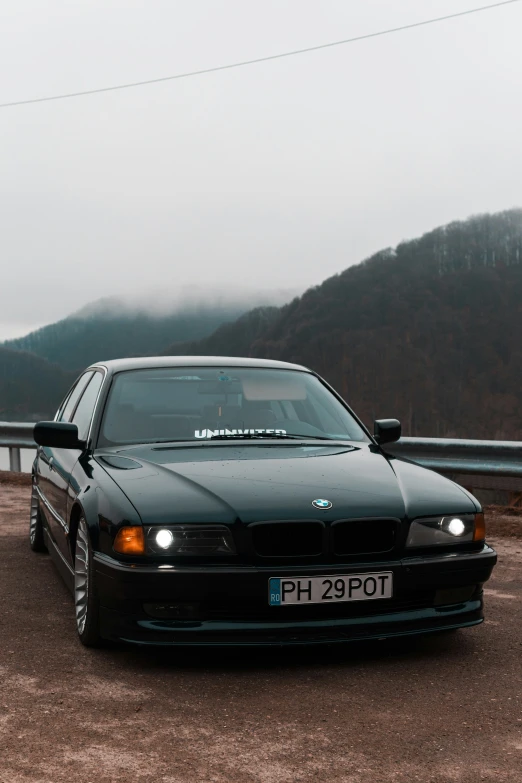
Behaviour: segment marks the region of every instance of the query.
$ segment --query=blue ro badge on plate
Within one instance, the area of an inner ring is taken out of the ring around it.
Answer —
[[[281,586],[280,588],[281,578],[269,578],[269,604],[272,606],[277,606],[281,605]]]

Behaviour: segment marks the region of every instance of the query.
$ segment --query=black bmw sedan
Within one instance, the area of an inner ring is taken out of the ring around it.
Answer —
[[[484,517],[479,502],[464,489],[436,473],[384,453],[382,446],[401,437],[397,420],[378,420],[372,436],[329,384],[307,368],[277,361],[212,357],[161,357],[118,360],[92,365],[78,378],[52,421],[35,424],[34,437],[39,445],[34,463],[29,543],[34,551],[48,551],[74,595],[78,636],[86,646],[108,639],[145,644],[281,644],[326,643],[448,630],[483,622],[483,583],[489,578],[497,556],[485,541]]]

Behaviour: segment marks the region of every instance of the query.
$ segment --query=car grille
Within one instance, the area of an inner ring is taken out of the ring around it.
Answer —
[[[398,521],[393,519],[360,519],[358,520],[341,520],[325,527],[321,522],[310,521],[270,522],[256,523],[250,527],[251,545],[254,554],[262,558],[322,557],[322,560],[343,557],[348,559],[361,555],[374,555],[378,557],[395,549],[398,532]]]
[[[296,557],[315,556],[321,554],[323,547],[323,525],[316,522],[293,522],[289,523],[277,522],[275,523],[263,523],[252,526],[252,542],[256,554],[262,557]]]
[[[349,556],[361,554],[376,554],[390,551],[395,547],[397,524],[395,520],[380,519],[382,520],[361,520],[341,522],[334,524],[331,529],[333,541],[333,551],[335,555],[345,555]]]

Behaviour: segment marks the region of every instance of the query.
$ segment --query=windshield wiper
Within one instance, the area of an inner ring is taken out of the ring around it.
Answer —
[[[190,438],[176,439],[158,439],[132,445],[146,445],[147,443],[158,444],[182,443],[187,444],[202,444],[211,440],[271,439],[324,440],[335,442],[343,442],[343,439],[333,438],[327,436],[287,434],[279,433],[240,433],[236,434],[222,434],[214,435],[209,438],[199,439],[195,440]]]
[[[308,435],[304,436],[292,434],[274,433],[265,434],[259,433],[240,433],[238,434],[220,434],[197,440],[191,438],[175,439],[157,439],[153,441],[147,441],[156,444],[181,443],[198,443],[200,444],[211,440],[260,439],[304,439],[302,438],[310,439],[333,440],[322,436]]]
[[[256,439],[297,439],[301,440],[306,439],[334,440],[325,436],[288,434],[280,433],[243,433],[239,434],[220,434],[211,436],[208,440]]]
[[[193,439],[188,438],[176,439],[168,438],[170,439],[156,439],[151,441],[147,441],[138,445],[145,445],[148,443],[158,444],[169,443],[192,443]]]

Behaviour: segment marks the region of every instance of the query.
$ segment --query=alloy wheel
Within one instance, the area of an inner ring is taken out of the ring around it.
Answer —
[[[39,508],[39,502],[34,483],[33,481],[31,497],[30,518],[30,529],[29,533],[30,537],[30,544],[34,547],[40,523]]]
[[[82,518],[79,523],[76,542],[74,580],[74,591],[76,620],[79,635],[83,634],[87,620],[89,592],[89,548],[87,527],[84,519]]]
[[[42,553],[47,552],[47,548],[44,536],[44,531],[43,520],[36,484],[33,476],[30,510],[29,539],[29,543],[30,547],[33,552]]]

